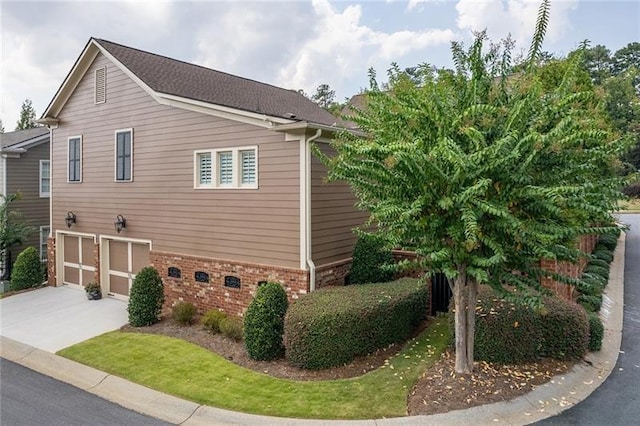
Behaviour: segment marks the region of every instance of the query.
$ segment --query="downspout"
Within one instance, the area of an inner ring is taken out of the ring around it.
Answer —
[[[311,154],[310,143],[320,137],[322,131],[321,129],[317,129],[316,133],[306,141],[305,148],[305,168],[306,172],[305,179],[306,190],[305,193],[306,197],[305,202],[306,229],[305,230],[306,236],[305,240],[307,246],[305,251],[306,255],[306,263],[309,268],[310,280],[310,292],[315,291],[316,283],[316,267],[312,259],[311,252],[312,243],[311,242],[311,195],[312,183],[311,179],[312,175],[311,164]]]

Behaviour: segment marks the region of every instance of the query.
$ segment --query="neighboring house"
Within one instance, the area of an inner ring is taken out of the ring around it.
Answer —
[[[279,280],[293,299],[323,285],[343,284],[355,239],[351,229],[361,224],[367,215],[354,209],[355,198],[346,183],[324,184],[325,170],[309,149],[312,140],[329,153],[328,141],[337,129],[334,117],[299,93],[97,39],[91,38],[39,122],[52,128],[52,237],[50,241],[49,284],[81,287],[90,282],[99,282],[104,293],[126,299],[135,274],[144,266],[153,265],[163,277],[168,306],[181,299],[196,304],[200,309],[219,308],[234,314],[242,314],[262,281]]]
[[[9,258],[13,262],[21,251],[28,246],[37,247],[44,262],[47,258],[47,240],[49,233],[50,164],[49,159],[50,152],[49,131],[45,126],[0,134],[0,195],[8,195],[21,192],[22,198],[12,204],[12,209],[20,211],[26,223],[34,228],[33,232],[23,245],[11,247],[9,253],[5,253],[4,262],[2,262],[2,279],[8,279],[9,268],[6,262]]]

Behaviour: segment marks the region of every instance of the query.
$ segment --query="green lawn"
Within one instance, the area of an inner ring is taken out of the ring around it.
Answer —
[[[437,360],[449,339],[446,319],[442,317],[437,319],[417,338],[408,342],[404,349],[384,366],[358,378],[328,381],[294,381],[274,378],[236,365],[219,356],[190,343],[170,337],[137,333],[111,332],[62,350],[57,354],[157,390],[202,404],[243,412],[283,417],[355,419],[377,418],[406,415],[406,401],[408,393],[425,369]]]

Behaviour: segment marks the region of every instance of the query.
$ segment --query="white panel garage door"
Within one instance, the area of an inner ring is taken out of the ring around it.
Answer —
[[[110,238],[102,248],[108,250],[106,274],[107,274],[109,294],[122,297],[128,297],[133,280],[138,272],[144,267],[149,265],[149,260],[150,244],[136,241],[111,240]]]
[[[95,282],[95,264],[94,251],[95,241],[94,237],[66,234],[61,234],[62,252],[63,259],[62,266],[62,282],[64,285],[77,286],[86,286],[88,283]]]

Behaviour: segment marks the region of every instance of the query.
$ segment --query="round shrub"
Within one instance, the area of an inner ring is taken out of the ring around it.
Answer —
[[[588,340],[588,321],[584,310],[577,304],[554,297],[542,297],[543,307],[538,309],[522,304],[507,302],[497,297],[490,288],[482,287],[479,292],[476,308],[476,323],[474,353],[476,359],[507,364],[515,364],[532,361],[546,356],[561,359],[570,359],[582,357],[586,352]],[[450,315],[450,327],[453,335],[454,331],[453,315]]]
[[[20,290],[35,287],[43,283],[43,267],[37,250],[33,247],[27,247],[17,257],[13,267],[10,284],[10,290]]]
[[[390,281],[393,277],[393,271],[382,268],[383,265],[394,263],[391,252],[384,249],[381,240],[374,235],[364,234],[358,238],[354,249],[352,259],[352,264],[348,279],[348,284],[378,283]]]
[[[609,265],[613,259],[613,255],[612,254],[610,258],[606,256],[606,254],[610,254],[612,253],[601,251],[594,252],[596,251],[594,251],[592,255],[594,257],[589,261],[589,265],[591,265],[598,266],[602,268],[609,268]],[[609,260],[606,259],[611,259]]]
[[[224,312],[214,309],[206,312],[202,318],[201,321],[203,328],[213,334],[220,333],[220,323],[223,319],[227,317],[227,316]]]
[[[219,325],[221,333],[227,337],[232,339],[236,341],[241,341],[243,337],[243,324],[241,319],[237,317],[226,317],[221,319]]]
[[[604,279],[606,281],[608,281],[609,277],[609,268],[605,268],[603,267],[590,264],[588,264],[584,271],[585,272],[593,274],[598,275]]]
[[[188,302],[179,302],[172,308],[172,317],[174,321],[178,324],[182,326],[190,325],[193,321],[196,314],[196,307],[192,304]]]
[[[599,351],[602,347],[602,343],[604,335],[604,326],[598,314],[594,312],[588,312],[589,328],[589,340],[588,349],[591,351]]]
[[[158,321],[164,301],[164,290],[162,280],[157,270],[152,267],[144,267],[136,276],[131,287],[127,309],[129,318],[130,325],[134,327],[138,327],[150,325]]]
[[[251,358],[257,360],[270,360],[281,356],[284,352],[283,338],[284,326],[284,319],[288,306],[288,302],[286,292],[279,283],[268,282],[258,287],[256,295],[248,307],[245,315],[244,326],[244,338],[247,351]]]
[[[580,294],[591,295],[601,295],[606,283],[603,278],[596,275],[585,273],[581,278],[577,286],[578,291]]]
[[[602,304],[602,295],[594,295],[580,294],[577,299],[577,303],[583,307],[587,312],[599,312],[601,308]]]
[[[617,246],[618,239],[619,235],[616,235],[612,233],[607,233],[609,234],[604,234],[600,236],[597,243],[596,248],[602,247],[612,252],[614,251]]]
[[[428,309],[428,286],[418,279],[404,278],[393,282],[324,288],[304,296],[292,303],[285,318],[285,337],[286,357],[290,364],[304,369],[321,369],[348,363],[358,356],[367,354],[377,349],[406,340],[425,317]]]

